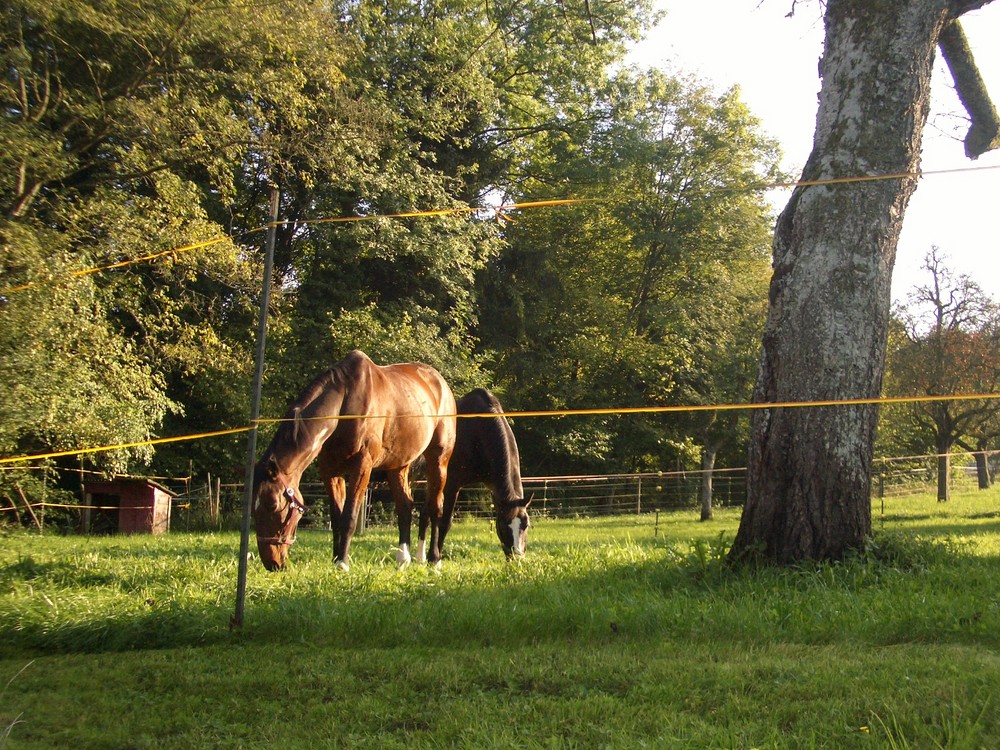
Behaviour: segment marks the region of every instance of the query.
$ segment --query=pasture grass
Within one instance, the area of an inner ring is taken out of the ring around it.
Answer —
[[[731,570],[722,561],[739,522],[738,509],[718,509],[715,521],[700,523],[696,511],[569,520],[534,518],[527,559],[509,565],[486,521],[459,522],[449,538],[449,556],[439,573],[421,566],[395,570],[393,528],[374,528],[354,540],[351,572],[334,571],[327,533],[301,532],[288,572],[272,575],[251,561],[244,628],[231,632],[227,624],[235,606],[238,534],[171,534],[160,537],[68,537],[17,532],[0,537],[0,748],[320,748],[992,748],[1000,745],[1000,489],[959,495],[944,505],[927,495],[873,503],[874,538],[868,552],[838,564]]]

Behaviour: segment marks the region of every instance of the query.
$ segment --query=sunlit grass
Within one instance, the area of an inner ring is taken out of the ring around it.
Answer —
[[[394,563],[395,528],[376,527],[355,539],[350,573],[334,570],[328,532],[301,532],[288,571],[271,575],[252,559],[248,572],[245,626],[232,632],[239,538],[233,533],[91,538],[12,533],[0,538],[0,687],[9,682],[0,707],[0,742],[15,747],[440,747],[990,747],[1000,745],[1000,597],[1000,490],[962,495],[942,505],[929,496],[873,503],[874,539],[868,553],[842,563],[733,571],[723,561],[739,522],[738,509],[720,509],[709,524],[697,521],[697,511],[567,520],[535,517],[526,560],[506,562],[489,522],[468,520],[456,524],[441,571],[415,565],[401,572]],[[78,710],[85,694],[93,711]]]

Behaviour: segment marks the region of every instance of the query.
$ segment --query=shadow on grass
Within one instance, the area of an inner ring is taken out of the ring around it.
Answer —
[[[930,641],[1000,647],[1000,604],[993,585],[1000,575],[1000,557],[969,554],[961,545],[892,534],[877,536],[871,553],[840,563],[732,570],[725,566],[726,538],[677,544],[660,539],[565,545],[554,541],[534,543],[526,561],[505,563],[486,534],[454,538],[452,555],[439,573],[422,566],[396,571],[387,534],[357,540],[353,566],[347,574],[334,570],[325,533],[302,534],[290,571],[271,575],[251,562],[244,628],[231,632],[228,625],[235,606],[236,563],[225,555],[235,536],[166,548],[156,557],[144,546],[145,566],[124,575],[127,553],[110,556],[104,570],[99,555],[74,576],[72,561],[20,558],[0,568],[0,657],[43,654],[108,652],[238,643],[295,643],[338,648],[445,647],[456,644],[515,648],[526,643],[570,643],[578,647],[649,639],[710,644],[716,642],[827,644],[845,642],[881,645]]]
[[[921,523],[917,529],[918,534],[934,537],[967,537],[988,535],[993,536],[1000,536],[1000,520],[974,523],[971,517],[969,522],[956,522],[945,519],[941,519],[940,523]],[[981,518],[990,516],[979,516]]]

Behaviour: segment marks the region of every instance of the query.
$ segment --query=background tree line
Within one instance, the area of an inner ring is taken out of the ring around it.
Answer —
[[[459,396],[477,385],[495,390],[508,410],[728,403],[750,400],[766,308],[773,215],[758,186],[778,178],[778,150],[734,90],[718,93],[692,79],[624,65],[626,49],[656,20],[649,1],[600,0],[575,5],[554,0],[341,0],[337,2],[232,0],[6,0],[0,12],[0,209],[0,455],[20,455],[223,429],[246,424],[267,199],[273,184],[282,190],[263,413],[276,416],[309,378],[358,346],[382,363],[419,358],[441,369]],[[516,424],[526,474],[634,471],[673,466],[745,464],[746,415],[706,411],[687,414],[521,419]],[[178,475],[190,470],[242,479],[243,445],[206,440],[99,453],[86,460],[96,469]],[[337,222],[316,221],[569,197],[589,200],[575,205],[497,214],[489,210],[431,217]],[[92,274],[72,274],[206,241],[211,245]]]

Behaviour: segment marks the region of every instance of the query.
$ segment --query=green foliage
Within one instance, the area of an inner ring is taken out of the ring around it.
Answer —
[[[0,449],[7,455],[138,441],[151,437],[151,427],[174,405],[163,392],[161,379],[133,342],[119,336],[98,299],[101,293],[90,280],[83,280],[64,287],[47,285],[20,293],[0,308]],[[51,232],[34,233],[17,226],[6,226],[2,250],[36,268],[43,265],[43,251],[37,242],[42,236],[49,241],[46,251],[61,244],[62,236]],[[110,468],[122,467],[127,454],[106,454],[104,463]],[[53,269],[57,274],[71,267],[68,263]]]
[[[948,268],[945,254],[933,247],[924,258],[930,281],[910,291],[906,305],[897,306],[889,333],[888,366],[884,390],[887,396],[932,397],[994,393],[1000,381],[1000,307],[969,277],[955,274]],[[983,451],[995,446],[1000,436],[1000,406],[996,401],[975,399],[954,400],[937,399],[889,406],[881,413],[879,441],[883,454],[947,454],[957,445],[967,450]]]
[[[5,456],[242,427],[247,417],[263,247],[272,184],[281,187],[264,402],[265,415],[277,415],[311,377],[357,347],[381,362],[419,358],[440,367],[459,394],[480,385],[500,392],[508,409],[745,401],[752,379],[767,270],[768,210],[755,185],[775,176],[776,150],[734,91],[717,94],[692,81],[617,68],[626,48],[653,21],[652,3],[475,2],[470,0],[254,3],[250,0],[14,0],[0,14],[1,112],[0,123],[0,288],[37,285],[0,296],[0,451]],[[689,461],[697,445],[719,447],[739,463],[741,426],[732,414],[689,418],[613,417],[523,425],[522,452],[527,470],[644,469]],[[202,441],[96,455],[97,468],[125,471],[241,477],[242,448],[236,441]],[[496,200],[589,197],[594,204],[516,214],[512,223],[473,211]],[[374,217],[427,210],[457,210],[456,214],[391,219]]]
[[[249,371],[259,267],[225,232],[225,226],[259,227],[245,179],[265,158],[274,173],[282,171],[304,143],[298,136],[342,79],[338,66],[342,53],[331,31],[329,10],[307,1],[264,6],[239,0],[220,3],[159,1],[152,3],[18,0],[4,9],[0,51],[7,66],[0,90],[4,107],[0,131],[0,202],[6,217],[0,227],[4,286],[63,280],[7,295],[0,304],[4,342],[0,347],[5,393],[4,454],[139,441],[173,428],[181,433],[223,427],[245,419],[245,393],[232,391],[233,375]],[[103,468],[124,471],[149,460],[153,451],[145,448],[97,458]],[[176,254],[67,282],[67,274],[124,263],[181,247]],[[207,241],[202,250],[183,249]],[[186,422],[168,420],[185,413]]]
[[[601,91],[587,130],[565,132],[531,167],[536,179],[525,185],[526,199],[541,199],[569,194],[592,199],[592,203],[520,215],[504,233],[510,244],[483,279],[484,321],[479,330],[490,346],[517,351],[498,365],[498,374],[515,404],[536,408],[729,403],[748,400],[756,369],[757,347],[765,306],[770,217],[764,198],[747,188],[776,176],[777,150],[733,91],[718,95],[695,83],[624,70]],[[581,453],[568,434],[560,449],[559,429],[527,440],[548,441],[568,471],[642,469],[672,463],[678,456],[667,447],[695,431],[703,445],[735,432],[735,424],[712,416],[672,422],[624,420],[593,443],[608,449]]]

